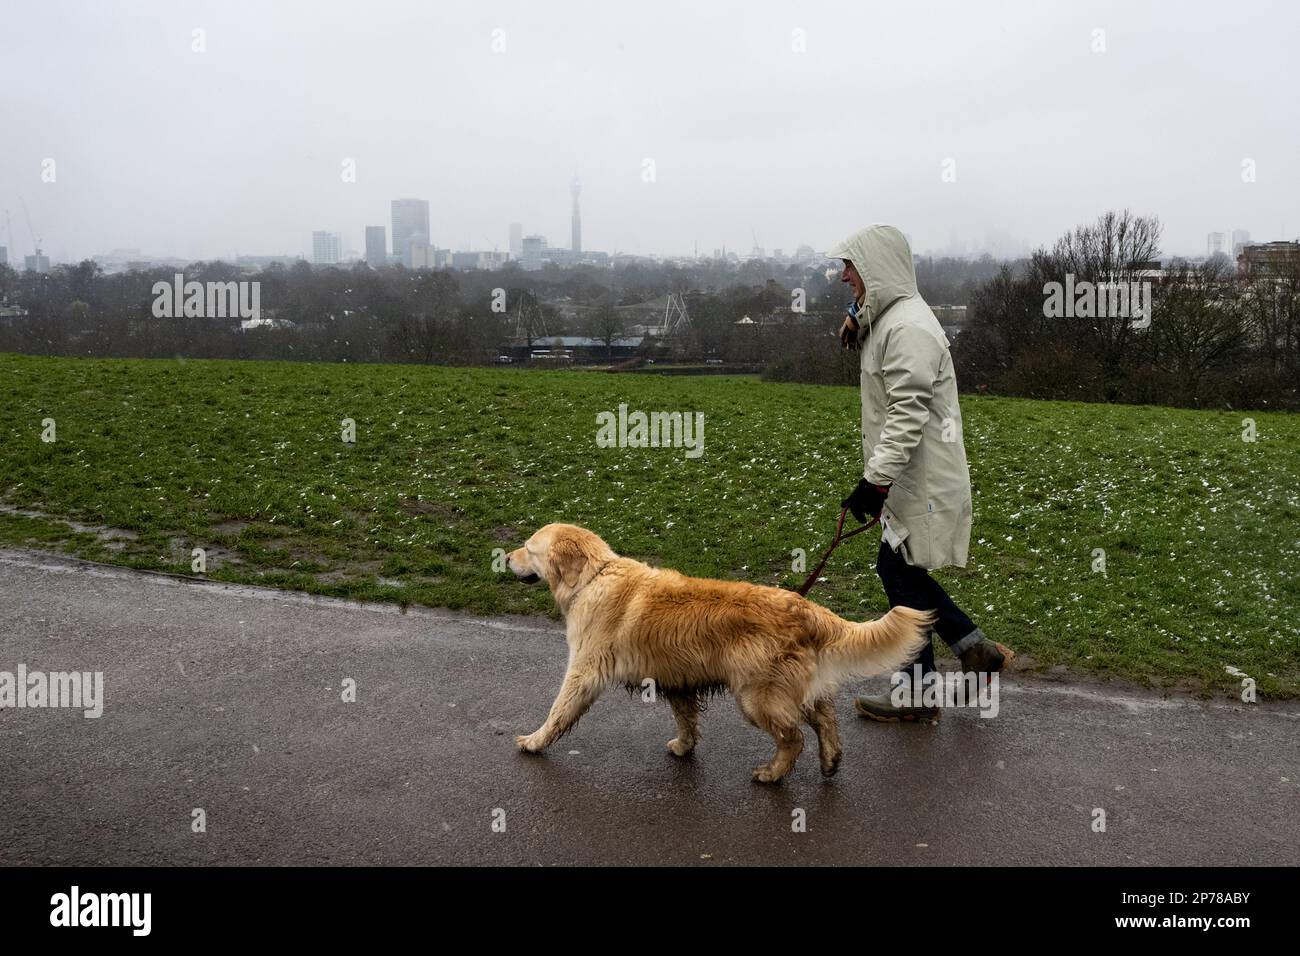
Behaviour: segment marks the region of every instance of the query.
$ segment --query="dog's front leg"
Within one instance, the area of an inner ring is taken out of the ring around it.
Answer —
[[[592,669],[580,666],[570,666],[565,676],[560,690],[543,725],[531,735],[517,737],[516,742],[520,749],[529,753],[537,753],[544,749],[572,727],[598,697],[604,686],[599,674]]]
[[[680,757],[687,756],[694,748],[699,737],[698,726],[699,702],[697,694],[689,693],[665,693],[671,705],[678,731],[677,737],[668,742],[668,749],[675,755]]]

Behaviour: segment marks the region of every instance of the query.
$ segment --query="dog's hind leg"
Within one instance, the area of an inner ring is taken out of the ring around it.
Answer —
[[[668,742],[668,749],[677,757],[684,757],[693,750],[698,740],[698,726],[699,704],[697,695],[693,693],[680,693],[665,693],[671,705],[677,728],[677,736]]]
[[[740,689],[736,695],[742,714],[755,726],[769,733],[777,744],[777,751],[771,761],[754,769],[752,776],[755,781],[766,783],[778,782],[791,770],[803,748],[803,734],[799,724],[803,708],[777,684],[765,684]]]
[[[827,698],[822,698],[804,708],[804,718],[813,729],[818,739],[820,764],[823,775],[828,777],[834,775],[837,770],[842,754],[833,702]]]
[[[560,690],[543,725],[531,735],[516,737],[516,743],[520,749],[529,753],[536,753],[544,749],[569,730],[589,708],[599,696],[606,682],[595,667],[571,666],[565,676]]]

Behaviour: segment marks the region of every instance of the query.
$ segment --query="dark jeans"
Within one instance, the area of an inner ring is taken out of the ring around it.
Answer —
[[[900,553],[893,550],[882,540],[877,562],[877,568],[891,607],[900,605],[920,610],[935,610],[938,616],[932,629],[950,646],[977,631],[976,625],[951,599],[943,589],[924,569],[908,564]],[[922,665],[922,675],[935,670],[933,644],[928,641],[916,659]],[[911,674],[912,662],[901,668]]]

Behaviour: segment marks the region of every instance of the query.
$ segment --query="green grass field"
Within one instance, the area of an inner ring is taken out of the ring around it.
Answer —
[[[623,553],[690,573],[792,587],[805,576],[791,570],[792,549],[803,548],[814,565],[861,467],[856,389],[772,384],[748,378],[210,361],[72,360],[0,355],[0,542],[144,568],[189,573],[192,547],[208,550],[208,577],[337,595],[495,612],[555,613],[548,595],[493,570],[493,548],[513,548],[541,524],[561,520],[592,527]],[[1242,441],[1244,414],[971,397],[962,399],[976,504],[971,563],[936,575],[986,632],[1021,651],[1025,664],[1225,693],[1239,686],[1230,666],[1256,679],[1261,696],[1300,696],[1300,416],[1252,412],[1258,440]],[[634,409],[705,412],[705,452],[693,460],[681,449],[598,448],[596,415],[622,402]],[[838,550],[812,596],[843,615],[862,618],[887,607],[874,571],[875,533]],[[356,445],[340,440],[345,417],[356,421]],[[42,442],[43,420],[54,419],[56,441]],[[1105,551],[1105,574],[1094,569],[1096,548]]]

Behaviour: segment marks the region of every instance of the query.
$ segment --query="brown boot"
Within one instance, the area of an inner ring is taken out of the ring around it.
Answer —
[[[978,629],[954,645],[954,649],[967,645],[958,652],[963,672],[974,672],[978,674],[990,674],[999,672],[1005,669],[1015,657],[1015,653],[1004,645],[990,640]]]
[[[932,707],[900,706],[895,704],[889,692],[876,695],[865,695],[855,698],[855,709],[859,715],[876,721],[890,723],[908,722],[935,723],[940,719],[940,708]]]

